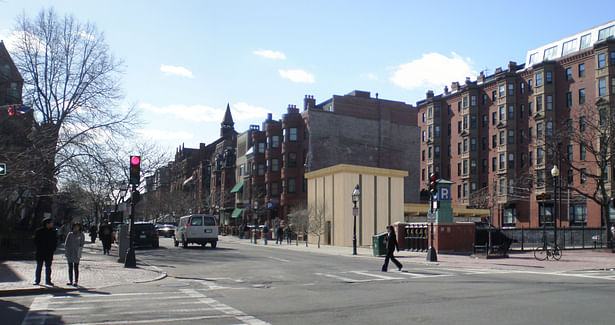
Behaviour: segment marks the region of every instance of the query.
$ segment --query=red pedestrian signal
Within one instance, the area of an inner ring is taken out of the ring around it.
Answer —
[[[130,172],[129,183],[134,185],[138,185],[140,182],[140,166],[141,160],[140,156],[131,156],[130,159]]]

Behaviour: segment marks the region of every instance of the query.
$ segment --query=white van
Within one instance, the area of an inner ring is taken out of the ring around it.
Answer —
[[[189,243],[201,244],[203,247],[208,243],[210,243],[212,248],[217,247],[218,235],[218,228],[216,219],[213,215],[197,214],[192,214],[180,218],[180,220],[175,232],[174,243],[177,248],[180,242],[185,249]]]

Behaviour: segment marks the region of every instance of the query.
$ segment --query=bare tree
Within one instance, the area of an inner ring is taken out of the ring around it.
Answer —
[[[60,18],[53,9],[43,10],[35,17],[29,17],[24,14],[18,18],[14,29],[20,35],[12,52],[16,64],[24,79],[24,101],[34,108],[38,122],[32,134],[33,148],[38,157],[40,168],[37,178],[44,180],[40,195],[50,198],[56,191],[56,178],[76,158],[90,155],[92,149],[99,143],[101,138],[108,138],[129,134],[131,125],[137,121],[134,108],[120,109],[116,107],[121,97],[120,84],[121,62],[113,57],[102,33],[91,23],[81,23],[70,14]],[[40,205],[42,211],[49,211],[50,199]]]
[[[299,234],[303,234],[305,242],[306,247],[308,246],[307,235],[309,231],[310,219],[309,209],[303,204],[298,204],[292,208],[291,213],[288,214],[289,221],[294,230],[297,235],[296,244],[298,245]]]
[[[309,218],[308,221],[308,231],[309,235],[313,235],[317,237],[318,248],[320,248],[321,238],[324,234],[325,230],[326,208],[326,203],[319,203],[317,204],[310,204],[308,208],[308,214]]]
[[[553,141],[546,141],[547,151],[555,164],[560,163],[579,176],[583,183],[577,186],[561,181],[561,188],[575,193],[600,205],[602,223],[605,227],[604,237],[609,248],[612,244],[611,221],[609,215],[609,209],[612,198],[615,155],[615,113],[608,107],[608,103],[604,103],[599,100],[596,106],[588,105],[581,107],[576,114],[555,130]],[[568,159],[568,154],[563,150],[572,144],[574,150],[579,150],[581,159]]]

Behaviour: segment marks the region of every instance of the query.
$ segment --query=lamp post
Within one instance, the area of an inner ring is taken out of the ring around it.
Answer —
[[[358,184],[357,184],[352,193],[353,211],[353,220],[354,218],[353,225],[353,255],[357,255],[357,248],[356,229],[356,218],[358,214],[357,202],[359,201],[360,197],[360,188]]]
[[[553,218],[554,241],[554,249],[557,245],[557,189],[557,179],[559,176],[560,171],[559,170],[557,166],[555,164],[551,170],[551,173],[553,180],[554,205]]]

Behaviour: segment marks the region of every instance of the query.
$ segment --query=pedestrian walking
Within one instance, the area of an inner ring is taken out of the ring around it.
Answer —
[[[73,285],[76,287],[78,286],[79,272],[79,264],[85,240],[85,237],[81,230],[81,224],[75,223],[72,227],[72,231],[68,233],[66,239],[64,248],[65,250],[65,254],[68,265],[68,275],[69,281],[66,285]]]
[[[111,247],[112,235],[112,228],[110,224],[109,223],[108,219],[105,219],[99,229],[99,236],[103,244],[103,254],[109,255]]]
[[[97,237],[97,227],[96,225],[92,225],[90,228],[90,234],[91,242],[94,243]]]
[[[291,243],[291,239],[292,231],[290,225],[287,225],[285,229],[286,239],[288,245],[292,244]]]
[[[36,260],[37,264],[35,274],[35,286],[40,284],[43,262],[45,266],[46,276],[46,284],[50,286],[54,285],[51,280],[53,256],[58,243],[57,232],[54,226],[53,220],[49,217],[45,217],[42,222],[42,226],[35,231],[34,239],[36,250]]]
[[[264,242],[265,245],[267,245],[268,235],[269,229],[267,224],[265,224],[263,228]]]
[[[402,268],[402,264],[394,257],[394,252],[396,248],[399,252],[399,247],[397,243],[396,236],[395,232],[392,226],[387,226],[386,249],[387,253],[385,259],[382,269],[383,272],[387,272],[388,268],[389,260],[391,260],[397,267],[400,272]]]
[[[283,240],[284,232],[284,230],[281,224],[277,226],[276,233],[276,244],[282,244]]]

